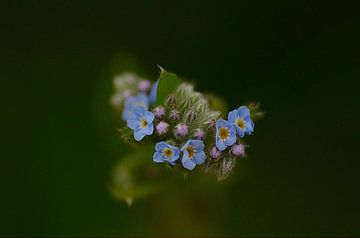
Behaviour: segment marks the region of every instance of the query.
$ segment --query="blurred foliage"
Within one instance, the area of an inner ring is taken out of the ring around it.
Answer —
[[[151,166],[149,166],[152,161],[150,156],[153,152],[153,146],[142,146],[141,149],[138,149],[122,157],[121,158],[118,163],[114,166],[112,175],[111,192],[114,197],[118,199],[123,200],[130,206],[132,205],[134,199],[141,198],[146,196],[154,191],[157,184],[155,178],[159,172],[158,169]]]

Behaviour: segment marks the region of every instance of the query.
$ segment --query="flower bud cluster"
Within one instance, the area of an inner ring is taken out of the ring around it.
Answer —
[[[126,74],[115,77],[114,82],[116,92],[111,101],[116,108],[123,104],[122,118],[133,132],[133,137],[137,142],[147,138],[156,143],[153,159],[156,163],[166,162],[172,166],[179,164],[188,171],[194,169],[196,165],[202,164],[206,161],[204,168],[217,174],[219,178],[225,177],[232,172],[236,162],[236,158],[245,157],[244,136],[253,134],[254,124],[251,118],[249,108],[242,106],[230,112],[226,120],[220,118],[220,112],[212,110],[204,95],[193,90],[193,86],[185,83],[179,85],[175,91],[164,99],[164,103],[156,103],[156,99],[159,81],[152,84],[149,80],[140,78],[134,74]]]

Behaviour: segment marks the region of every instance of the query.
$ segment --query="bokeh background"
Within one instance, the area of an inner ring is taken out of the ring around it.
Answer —
[[[224,1],[0,1],[1,148],[0,183],[0,235],[82,236],[87,235],[204,235],[208,236],[273,235],[299,236],[338,235],[360,235],[360,201],[358,140],[359,130],[360,25],[358,7],[345,1]],[[268,115],[256,124],[255,135],[249,138],[248,158],[240,161],[234,175],[220,184],[211,176],[194,175],[185,181],[181,175],[174,174],[162,179],[172,181],[160,192],[134,202],[132,207],[112,198],[109,192],[112,166],[130,149],[120,143],[115,132],[113,115],[107,101],[111,93],[111,66],[120,53],[137,62],[141,74],[152,79],[158,76],[158,65],[195,81],[199,90],[215,93],[228,101],[231,109],[252,100],[259,101]]]

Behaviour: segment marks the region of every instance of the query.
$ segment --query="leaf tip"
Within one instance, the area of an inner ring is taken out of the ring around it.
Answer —
[[[159,65],[157,65],[161,72],[162,72],[166,71]]]

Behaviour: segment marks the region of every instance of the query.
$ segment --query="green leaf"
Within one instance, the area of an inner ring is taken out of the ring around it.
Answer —
[[[168,96],[173,93],[176,89],[181,83],[181,81],[176,74],[171,73],[165,70],[161,69],[157,93],[155,106],[157,106],[163,104]]]

